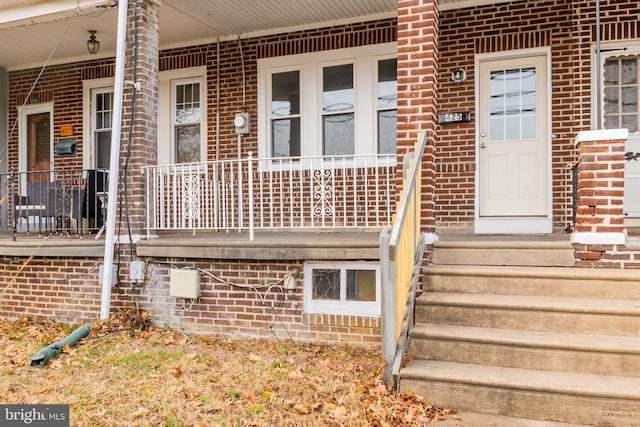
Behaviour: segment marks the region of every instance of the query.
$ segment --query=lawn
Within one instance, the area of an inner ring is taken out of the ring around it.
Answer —
[[[381,374],[383,365],[379,350],[337,345],[330,346],[256,339],[236,339],[214,335],[186,335],[179,331],[151,327],[145,314],[132,311],[93,323],[91,333],[74,347],[65,347],[63,353],[49,361],[45,367],[30,367],[31,357],[44,347],[64,338],[78,326],[35,323],[28,319],[14,321],[0,320],[0,403],[5,404],[70,404],[71,426],[306,426],[427,426],[441,419],[455,417],[455,411],[433,407],[428,401],[413,395],[401,395],[387,389],[382,383]]]

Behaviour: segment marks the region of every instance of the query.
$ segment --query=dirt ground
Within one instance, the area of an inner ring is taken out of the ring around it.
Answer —
[[[0,404],[69,404],[72,426],[294,426],[430,426],[439,420],[457,418],[454,410],[433,407],[428,401],[413,395],[401,395],[387,389],[382,382],[382,359],[378,350],[344,346],[315,345],[271,340],[236,339],[211,335],[186,335],[178,331],[151,327],[145,313],[121,313],[106,321],[93,322],[90,334],[73,347],[65,346],[61,354],[53,358],[43,367],[31,367],[31,358],[41,349],[66,337],[80,325],[47,324],[37,323],[25,318],[16,321],[0,320]]]

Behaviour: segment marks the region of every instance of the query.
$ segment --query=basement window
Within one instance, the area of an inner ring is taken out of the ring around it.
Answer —
[[[362,263],[306,263],[304,269],[304,301],[305,311],[309,313],[373,316],[380,316],[380,270],[378,264],[360,262]]]

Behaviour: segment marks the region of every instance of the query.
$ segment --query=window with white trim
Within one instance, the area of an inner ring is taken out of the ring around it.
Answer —
[[[382,59],[377,62],[377,130],[378,153],[392,154],[396,152],[397,107],[397,58],[390,58],[388,59]]]
[[[269,123],[271,147],[271,153],[273,153],[273,157],[291,157],[300,156],[300,70],[295,70],[285,71],[272,73],[270,77],[271,85],[271,95]]]
[[[206,67],[193,67],[159,72],[158,100],[158,164],[170,164],[200,162],[207,160],[206,107]]]
[[[395,143],[397,108],[397,45],[393,43],[263,59],[258,61],[258,155],[263,158],[276,157],[388,154],[395,153]]]
[[[616,56],[607,58],[604,63],[604,76],[603,80],[604,96],[603,104],[604,122],[604,127],[607,129],[627,128],[630,133],[637,132],[640,112],[638,108],[639,100],[639,69],[640,55],[624,56]]]
[[[114,93],[113,88],[100,88],[92,90],[92,130],[93,128],[92,143],[94,156],[93,157],[94,161],[92,167],[96,169],[109,169],[110,161],[111,133]]]
[[[359,262],[355,263],[307,263],[304,267],[304,307],[306,312],[315,313],[372,316],[380,316],[380,272],[378,264]]]
[[[190,163],[202,161],[201,154],[202,134],[201,130],[202,116],[201,100],[204,98],[201,95],[201,83],[200,79],[172,80],[172,128],[174,158],[176,163]]]

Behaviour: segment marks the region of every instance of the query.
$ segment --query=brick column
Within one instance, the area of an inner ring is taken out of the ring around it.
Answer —
[[[575,231],[572,236],[572,241],[580,246],[576,246],[576,258],[580,261],[599,261],[604,253],[614,245],[625,244],[623,210],[624,188],[624,145],[629,133],[625,129],[613,130],[591,131],[580,132],[575,140],[578,153],[578,186],[577,209]]]
[[[437,116],[437,99],[438,43],[438,0],[398,0],[398,131],[397,136],[398,174],[402,173],[402,157],[415,143],[420,131],[427,132],[428,142],[423,162],[422,203],[421,211],[423,232],[433,233],[435,229],[435,147]],[[398,186],[402,183],[399,175]]]
[[[142,167],[157,164],[157,134],[159,65],[159,0],[137,0],[135,11],[130,4],[128,18],[125,75],[125,81],[135,81],[140,84],[140,89],[135,95],[135,110],[132,118],[133,97],[134,89],[130,84],[125,84],[122,135],[121,173],[124,172],[130,130],[133,125],[127,176],[127,201],[129,218],[132,234],[137,235],[143,234],[146,221],[145,186]],[[137,53],[133,45],[137,39]]]

